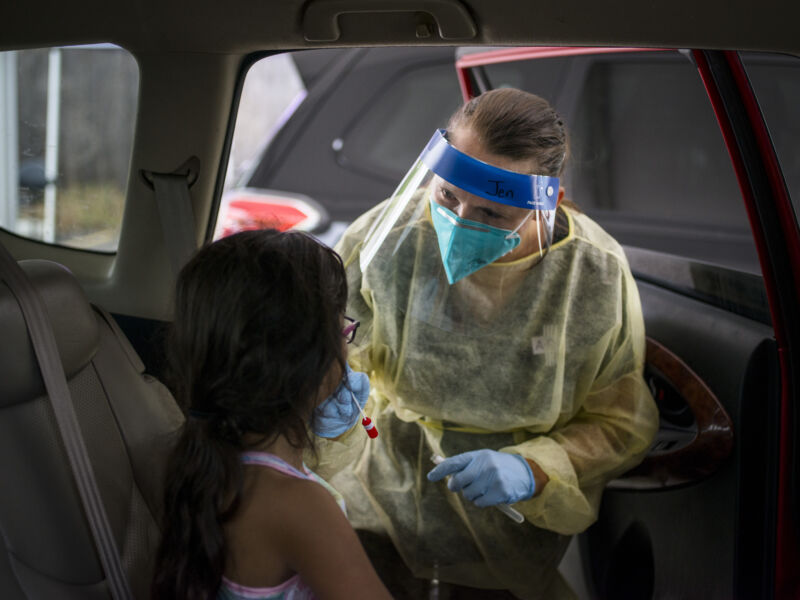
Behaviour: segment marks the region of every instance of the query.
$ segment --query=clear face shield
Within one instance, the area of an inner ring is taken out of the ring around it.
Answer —
[[[444,130],[437,130],[417,160],[402,181],[367,234],[361,254],[362,272],[375,259],[390,260],[407,239],[411,229],[417,229],[427,222],[433,225],[445,273],[451,285],[511,252],[524,242],[529,254],[544,254],[552,242],[559,185],[559,178],[518,173],[490,165],[461,152],[448,143]]]

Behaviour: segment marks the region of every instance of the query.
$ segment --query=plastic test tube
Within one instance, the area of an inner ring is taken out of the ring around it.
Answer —
[[[524,522],[524,516],[518,511],[509,505],[505,504],[499,504],[492,506],[499,510],[515,522],[520,524]],[[432,462],[437,465],[446,460],[441,455],[435,454],[431,458]]]

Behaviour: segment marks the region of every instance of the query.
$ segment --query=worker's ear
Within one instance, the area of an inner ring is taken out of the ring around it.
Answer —
[[[565,195],[565,191],[564,187],[560,186],[558,195],[556,208],[557,209]]]

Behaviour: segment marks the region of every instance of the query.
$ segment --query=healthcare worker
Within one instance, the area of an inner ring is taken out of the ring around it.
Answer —
[[[368,373],[373,388],[367,408],[381,435],[369,441],[358,428],[321,446],[317,471],[336,475],[334,485],[346,496],[354,527],[388,536],[413,575],[474,588],[508,590],[520,599],[570,597],[572,593],[556,571],[571,535],[585,530],[596,518],[604,485],[642,460],[657,430],[657,410],[643,378],[644,326],[637,289],[621,247],[591,219],[563,203],[559,180],[568,150],[563,123],[545,100],[517,89],[490,90],[465,104],[451,119],[446,130],[437,130],[392,197],[363,215],[348,228],[337,248],[345,263],[349,285],[348,313],[361,322],[361,336],[348,357],[354,369]],[[525,520],[518,524],[494,505],[511,505]],[[431,461],[434,454],[446,458],[437,467]]]

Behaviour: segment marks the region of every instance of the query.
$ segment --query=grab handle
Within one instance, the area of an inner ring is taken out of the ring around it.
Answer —
[[[466,40],[475,38],[477,31],[474,21],[464,6],[457,0],[313,0],[307,5],[303,18],[303,28],[305,40],[311,42],[331,42],[339,40],[341,33],[338,22],[340,15],[356,13],[399,13],[415,12],[431,14],[437,25],[439,34],[442,40]],[[415,33],[420,36],[419,27]]]

